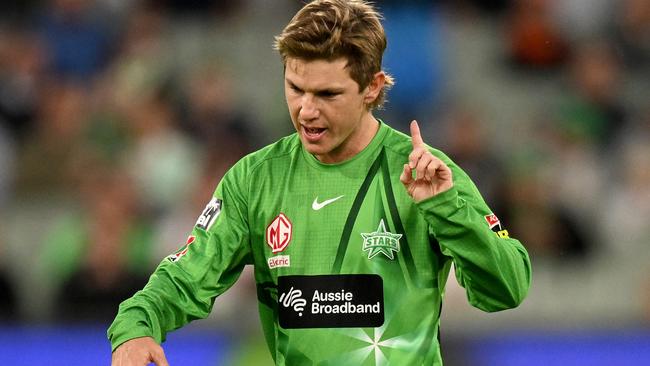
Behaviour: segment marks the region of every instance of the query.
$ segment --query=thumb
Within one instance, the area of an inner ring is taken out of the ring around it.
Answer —
[[[158,349],[158,350],[151,352],[151,361],[152,361],[158,366],[169,366],[169,364],[165,356],[164,352],[162,348]]]
[[[412,172],[412,170],[408,164],[404,164],[403,170],[401,175],[400,176],[400,181],[406,186],[410,185],[413,181]]]

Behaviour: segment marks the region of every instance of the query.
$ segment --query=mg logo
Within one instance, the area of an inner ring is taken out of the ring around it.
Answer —
[[[268,226],[266,230],[266,239],[267,243],[272,249],[273,254],[283,251],[289,243],[292,237],[292,225],[288,218],[281,212]]]

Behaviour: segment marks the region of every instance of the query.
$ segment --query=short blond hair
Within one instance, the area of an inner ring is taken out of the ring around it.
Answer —
[[[382,70],[382,57],[387,45],[384,29],[381,23],[381,16],[370,3],[359,0],[316,0],[304,6],[284,29],[280,35],[276,36],[274,46],[279,52],[285,65],[288,58],[295,58],[307,60],[314,60],[318,59],[333,60],[340,58],[346,58],[351,78],[358,84],[360,92],[368,86],[376,73]],[[386,91],[394,82],[391,76],[386,74],[385,86],[374,101],[368,105],[369,109],[381,107],[384,103]]]

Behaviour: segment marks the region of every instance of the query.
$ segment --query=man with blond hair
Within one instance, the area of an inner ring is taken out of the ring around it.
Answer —
[[[222,179],[183,248],[163,260],[144,289],[123,303],[108,333],[113,349],[113,365],[168,365],[160,344],[168,332],[209,314],[215,298],[232,286],[246,264],[254,265],[260,317],[269,349],[277,365],[364,365],[369,364],[442,365],[438,335],[440,312],[445,285],[452,263],[471,304],[485,311],[497,311],[518,306],[527,294],[532,273],[526,249],[503,228],[496,215],[491,212],[468,176],[443,153],[424,144],[416,120],[411,123],[409,138],[373,116],[373,110],[381,106],[392,79],[381,67],[386,40],[379,13],[364,1],[316,0],[304,6],[276,39],[276,47],[283,59],[286,102],[296,132],[239,160]]]

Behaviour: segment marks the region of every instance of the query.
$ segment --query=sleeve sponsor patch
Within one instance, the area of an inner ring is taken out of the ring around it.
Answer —
[[[188,253],[191,244],[195,241],[196,237],[191,235],[190,235],[187,240],[185,246],[184,246],[176,253],[167,257],[171,262],[175,262],[177,261]]]
[[[200,228],[206,231],[211,227],[217,217],[220,213],[222,205],[222,200],[215,197],[214,196],[206,206],[202,213],[197,220],[196,227]]]
[[[497,216],[493,213],[490,214],[485,216],[485,220],[486,220],[490,228],[491,229],[496,232],[500,230],[501,230],[501,226],[500,221]]]
[[[490,229],[497,234],[498,237],[503,238],[509,238],[509,234],[508,231],[502,228],[500,221],[497,216],[493,213],[490,214],[485,216],[485,220],[486,220]]]

